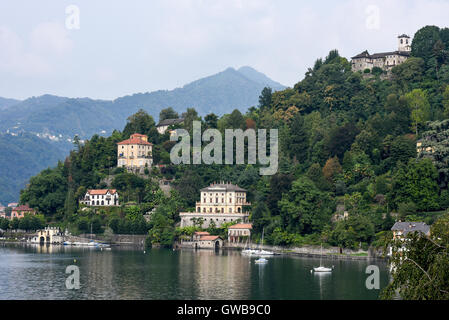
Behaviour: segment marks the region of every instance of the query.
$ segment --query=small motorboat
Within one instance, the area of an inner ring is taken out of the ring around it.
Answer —
[[[268,260],[264,258],[260,258],[254,261],[256,262],[254,263],[259,264],[264,264],[268,262]]]
[[[334,266],[331,267],[333,268],[330,268],[321,266],[319,267],[313,268],[313,271],[316,272],[332,272],[334,268]]]

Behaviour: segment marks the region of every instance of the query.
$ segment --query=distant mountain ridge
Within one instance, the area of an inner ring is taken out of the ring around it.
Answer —
[[[88,98],[71,98],[48,95],[33,97],[22,101],[13,99],[0,98],[0,191],[0,202],[6,203],[18,200],[20,191],[25,185],[29,178],[47,167],[56,165],[57,161],[65,158],[72,146],[71,140],[76,134],[82,139],[88,139],[94,134],[110,135],[114,129],[123,130],[128,117],[142,108],[158,120],[160,111],[170,106],[180,113],[191,107],[195,108],[202,117],[212,112],[220,116],[235,109],[246,111],[249,107],[258,105],[258,98],[264,87],[268,86],[275,90],[284,90],[284,86],[272,80],[263,74],[249,67],[243,67],[237,70],[230,68],[211,76],[194,81],[180,88],[144,93],[138,93],[113,100],[96,100]]]
[[[0,110],[4,110],[9,107],[19,103],[21,102],[20,100],[5,98],[0,97]]]
[[[285,86],[272,80],[263,74],[250,67],[243,67],[237,70],[232,67],[216,74],[192,82],[180,88],[143,93],[138,93],[113,100],[96,100],[88,98],[70,98],[47,95],[29,98],[23,101],[5,101],[3,105],[8,106],[14,103],[14,108],[3,107],[0,111],[0,132],[28,132],[44,134],[65,140],[72,138],[77,134],[82,138],[88,138],[94,134],[101,133],[109,134],[115,129],[120,129],[124,127],[127,117],[141,109],[145,110],[157,120],[160,111],[165,108],[171,107],[180,113],[193,106],[202,117],[211,112],[220,115],[235,109],[245,111],[250,107],[258,104],[258,98],[263,88],[268,86],[275,90],[283,90]]]

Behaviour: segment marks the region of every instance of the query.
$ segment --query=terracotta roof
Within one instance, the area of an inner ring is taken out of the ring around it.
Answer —
[[[131,138],[118,143],[116,144],[121,145],[152,145],[152,143],[146,141],[140,138],[134,137],[135,138]]]
[[[220,236],[214,236],[208,235],[210,236],[204,236],[200,237],[200,240],[207,241],[213,241],[218,239],[218,238],[222,239],[221,238]]]
[[[108,191],[112,194],[115,194],[117,192],[116,189],[99,189],[95,190],[88,190],[88,193],[91,195],[106,195]]]
[[[252,229],[252,224],[235,224],[237,225],[233,225],[228,228],[229,229]]]
[[[21,205],[15,208],[14,207],[12,211],[33,211],[35,210],[31,208],[27,205]]]
[[[195,235],[210,235],[210,233],[208,232],[195,232]]]

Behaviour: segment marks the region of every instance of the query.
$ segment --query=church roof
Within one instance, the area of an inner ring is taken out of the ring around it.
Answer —
[[[405,34],[401,34],[403,35],[398,36],[398,38],[411,38],[407,35]]]
[[[351,58],[352,59],[359,59],[364,58],[377,59],[384,58],[387,56],[393,55],[397,55],[409,57],[410,56],[410,52],[404,51],[385,52],[381,53],[377,53],[370,55],[366,49],[365,51]]]

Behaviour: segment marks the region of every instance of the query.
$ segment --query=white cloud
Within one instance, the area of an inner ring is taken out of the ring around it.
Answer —
[[[53,68],[54,59],[62,56],[70,51],[73,47],[73,43],[69,38],[67,32],[60,24],[54,23],[43,23],[36,26],[30,33],[29,41],[25,41],[19,35],[9,28],[5,26],[0,26],[0,71],[6,72],[12,75],[22,77],[32,76],[31,77],[46,75],[50,74]]]
[[[40,53],[61,55],[71,50],[73,46],[73,42],[68,35],[67,29],[60,24],[51,22],[45,22],[47,23],[42,23],[36,26],[31,33],[31,45],[34,50]]]

